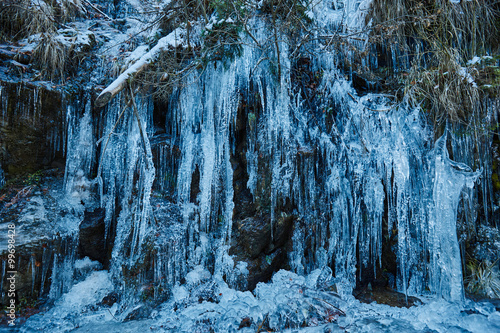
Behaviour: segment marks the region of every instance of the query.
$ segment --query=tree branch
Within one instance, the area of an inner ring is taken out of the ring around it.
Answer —
[[[160,39],[155,47],[152,48],[149,52],[145,54],[137,61],[116,79],[106,88],[102,91],[95,101],[95,105],[100,108],[105,106],[110,101],[121,91],[125,88],[128,80],[135,77],[146,68],[148,67],[151,62],[155,61],[159,54],[170,47],[175,48],[182,45],[184,41],[181,37],[180,41],[178,36],[184,34],[184,29],[178,28],[166,36]]]

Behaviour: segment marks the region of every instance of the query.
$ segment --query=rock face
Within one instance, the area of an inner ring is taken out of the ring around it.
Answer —
[[[22,307],[30,306],[36,303],[37,299],[47,294],[50,289],[50,277],[52,273],[53,257],[60,247],[61,239],[48,240],[38,240],[31,243],[16,247],[15,288],[18,304]],[[6,279],[11,274],[6,274],[3,279],[2,300],[2,304],[7,304],[9,286]],[[7,264],[8,254],[5,252],[0,255],[1,260]]]
[[[264,282],[269,280],[272,276],[272,274],[282,268],[286,268],[287,256],[288,251],[291,246],[291,237],[294,219],[292,216],[280,217],[271,225],[270,217],[268,215],[251,217],[235,222],[233,229],[234,234],[232,246],[230,250],[230,254],[234,255],[236,261],[242,261],[247,263],[247,268],[249,272],[246,282],[246,286],[239,286],[250,290],[254,289],[258,282]]]
[[[0,160],[5,171],[11,176],[50,167],[54,163],[64,163],[64,147],[66,138],[65,117],[65,111],[63,105],[64,95],[59,91],[53,90],[46,87],[32,84],[28,85],[22,82],[12,82],[0,81]]]
[[[79,230],[79,253],[81,257],[88,257],[93,260],[98,261],[106,267],[109,262],[107,254],[107,248],[105,238],[105,228],[106,228],[104,220],[105,216],[105,209],[99,208],[91,212],[87,211],[85,212],[84,219],[80,225]]]
[[[271,227],[269,219],[269,216],[263,216],[261,217],[250,217],[238,222],[237,225],[237,229],[240,235],[238,238],[240,245],[249,259],[255,259],[266,249],[271,242]]]
[[[393,307],[404,307],[409,308],[413,306],[418,305],[422,303],[418,298],[406,295],[389,289],[383,288],[373,288],[369,287],[355,293],[355,297],[364,303],[370,303],[375,302],[379,304],[386,304]]]
[[[5,265],[2,278],[2,291],[0,295],[2,305],[7,303],[8,299],[6,277],[7,271],[16,271],[16,300],[21,312],[25,311],[37,304],[38,300],[48,297],[56,297],[69,289],[73,272],[73,265],[76,249],[73,234],[79,221],[78,217],[71,214],[61,202],[59,192],[62,188],[63,179],[59,173],[55,174],[47,172],[39,175],[40,180],[30,179],[34,184],[27,186],[24,182],[12,183],[0,191],[0,223],[0,229],[5,230],[15,230],[15,254],[13,267],[7,267],[9,257],[7,232],[5,232],[6,237],[0,237],[0,260]]]

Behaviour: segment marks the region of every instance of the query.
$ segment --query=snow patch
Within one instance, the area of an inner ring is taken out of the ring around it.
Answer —
[[[113,286],[108,271],[97,271],[99,272],[94,272],[87,278],[83,281],[74,285],[68,293],[63,295],[60,300],[56,304],[56,311],[58,310],[64,313],[77,312],[82,311],[87,306],[95,304],[101,301],[107,294],[113,290]]]

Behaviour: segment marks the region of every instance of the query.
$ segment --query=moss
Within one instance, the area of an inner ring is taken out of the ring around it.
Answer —
[[[493,173],[492,176],[492,180],[495,190],[498,191],[500,190],[500,179],[497,173]]]
[[[499,96],[500,88],[500,67],[488,65],[483,68],[478,68],[477,74],[476,81],[481,90],[485,93],[490,97],[495,98]],[[498,60],[488,62],[494,62],[498,63]]]

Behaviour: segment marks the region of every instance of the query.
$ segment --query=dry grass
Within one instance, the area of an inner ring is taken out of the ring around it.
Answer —
[[[45,2],[41,1],[31,1],[27,0],[25,3],[26,9],[24,12],[26,27],[25,27],[27,35],[31,35],[39,33],[54,33],[56,30],[56,22],[55,17],[54,8]]]
[[[454,48],[460,51],[460,56],[464,59],[469,59],[473,56],[487,52],[494,52],[498,47],[498,29],[496,25],[499,15],[500,6],[497,0],[488,0],[462,1],[458,4],[452,3],[448,0],[427,1],[423,0],[374,0],[372,4],[372,11],[369,18],[374,20],[374,37],[379,37],[379,42],[383,40],[388,44],[397,44],[400,50],[411,53],[415,53],[415,44],[422,43],[427,52],[433,52],[437,49]]]
[[[5,36],[9,36],[15,40],[39,33],[54,33],[56,30],[56,19],[54,7],[46,2],[41,0],[8,0],[0,4],[0,28],[3,32]]]
[[[83,8],[80,0],[5,0],[0,3],[0,36],[7,40],[14,41],[30,36],[40,34],[39,42],[33,51],[32,62],[42,69],[43,76],[52,80],[63,78],[68,59],[69,50],[55,38],[58,28],[63,23],[73,19],[82,13]]]
[[[448,0],[392,0],[373,0],[372,11],[368,19],[373,19],[373,28],[371,39],[392,65],[397,64],[399,71],[392,73],[403,87],[404,96],[423,106],[429,112],[436,123],[440,124],[447,120],[466,123],[470,120],[469,114],[477,107],[481,91],[463,75],[466,70],[472,79],[476,76],[473,68],[464,69],[468,60],[477,55],[481,56],[499,51],[498,24],[500,6],[498,0],[488,0],[462,1],[456,5]]]
[[[467,265],[467,272],[468,274],[465,281],[467,291],[474,294],[491,298],[500,298],[500,274],[498,268],[498,260],[493,263],[480,262],[474,259],[472,259]]]
[[[59,79],[64,80],[64,72],[67,60],[67,52],[66,47],[59,42],[52,34],[42,34],[40,42],[33,51],[33,58],[36,63],[41,64],[41,66],[44,76],[54,80]]]
[[[456,123],[460,122],[465,123],[468,121],[468,117],[475,108],[477,108],[480,96],[480,90],[473,81],[474,73],[474,68],[464,68],[460,64],[456,49],[451,48],[442,54],[438,55],[439,62],[436,67],[426,69],[416,65],[413,65],[405,79],[404,91],[404,95],[416,103],[420,103],[425,110],[428,111],[432,119],[435,124],[441,124],[448,120]]]
[[[60,21],[66,22],[71,20],[81,15],[83,8],[82,4],[80,0],[60,0],[59,6],[55,7],[55,11],[56,15]]]

